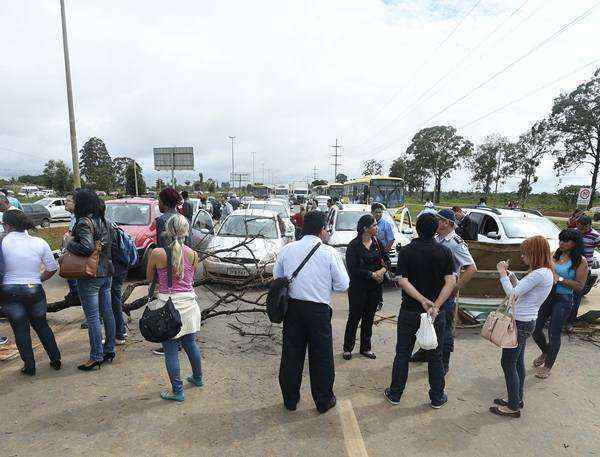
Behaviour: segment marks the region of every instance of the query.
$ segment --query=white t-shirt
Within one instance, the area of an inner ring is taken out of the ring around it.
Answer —
[[[2,242],[2,250],[5,266],[4,279],[3,284],[41,284],[41,271],[40,266],[43,263],[47,271],[57,271],[58,265],[47,242],[39,237],[34,237],[25,232],[10,232],[4,238]]]

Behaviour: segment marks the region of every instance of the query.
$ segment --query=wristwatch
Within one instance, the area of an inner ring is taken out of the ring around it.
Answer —
[[[561,283],[564,281],[564,278],[561,276],[559,276],[558,279],[559,280],[556,282]]]

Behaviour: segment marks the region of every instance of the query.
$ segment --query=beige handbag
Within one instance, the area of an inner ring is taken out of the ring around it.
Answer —
[[[81,279],[96,278],[102,247],[102,243],[96,239],[95,244],[95,248],[90,256],[80,256],[66,250],[63,255],[59,258],[59,274],[62,278],[69,279]],[[88,218],[84,218],[86,223],[90,226],[93,234],[94,230],[93,222]]]
[[[492,311],[488,316],[485,323],[482,328],[481,332],[481,336],[495,345],[504,349],[511,349],[517,347],[517,329],[514,315],[516,299],[514,293],[496,311]],[[507,312],[512,309],[510,316]]]

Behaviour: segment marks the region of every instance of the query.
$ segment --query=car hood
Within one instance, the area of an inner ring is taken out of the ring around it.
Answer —
[[[208,251],[212,252],[225,249],[229,249],[241,244],[246,240],[247,244],[243,246],[239,246],[235,251],[223,251],[214,255],[221,259],[227,258],[246,259],[251,259],[255,258],[259,260],[264,260],[268,258],[275,258],[282,246],[282,241],[279,239],[256,239],[250,240],[240,237],[225,237],[215,236],[211,241],[208,247]]]

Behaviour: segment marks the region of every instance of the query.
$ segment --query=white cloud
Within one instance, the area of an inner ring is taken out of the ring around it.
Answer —
[[[279,183],[310,176],[316,164],[320,177],[331,178],[330,147],[338,136],[345,147],[342,172],[358,175],[361,161],[376,156],[389,164],[406,146],[422,122],[479,84],[592,5],[593,0],[532,0],[435,90],[401,120],[362,145],[358,145],[412,105],[419,95],[456,65],[461,58],[510,14],[523,0],[484,1],[440,49],[439,45],[476,1],[289,0],[176,2],[107,0],[103,2],[67,1],[68,19],[79,146],[92,135],[104,138],[113,156],[128,155],[141,161],[147,176],[152,178],[152,148],[156,146],[194,145],[198,172],[225,181],[231,164],[227,135],[237,135],[236,170],[250,171],[251,151],[256,151],[256,174],[260,178],[262,161]],[[58,1],[46,0],[38,2],[3,2],[0,8],[0,36],[4,51],[1,66],[3,93],[0,115],[0,149],[1,158],[0,175],[39,172],[48,158],[70,158]],[[594,14],[462,102],[429,123],[462,125],[598,56],[596,26],[600,12]],[[570,78],[460,132],[477,142],[492,131],[515,137],[550,110],[553,97],[591,74],[591,70]],[[548,162],[536,190],[555,190],[557,183]],[[470,188],[467,173],[459,172],[445,187],[460,189]],[[400,139],[385,150],[378,147],[396,138]],[[381,107],[397,92],[398,96],[381,112]]]

